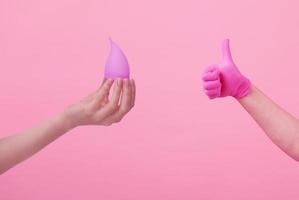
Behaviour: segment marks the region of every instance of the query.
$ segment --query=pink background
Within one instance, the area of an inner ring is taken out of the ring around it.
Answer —
[[[182,1],[166,0],[143,1],[139,0],[47,0],[0,0],[0,90],[1,136],[6,136],[32,126],[63,109],[67,105],[78,100],[97,87],[102,79],[104,63],[109,49],[108,36],[112,37],[126,52],[131,66],[132,76],[136,79],[138,92],[136,106],[121,123],[110,127],[81,127],[64,136],[32,158],[12,169],[0,177],[0,199],[7,200],[89,199],[122,200],[243,199],[299,199],[299,164],[289,158],[270,142],[260,129],[235,100],[229,98],[209,101],[202,91],[200,76],[204,67],[220,60],[220,44],[225,37],[231,38],[231,46],[236,63],[249,78],[277,102],[293,114],[299,116],[299,89],[293,86],[298,85],[299,19],[297,0],[225,0],[186,0]]]

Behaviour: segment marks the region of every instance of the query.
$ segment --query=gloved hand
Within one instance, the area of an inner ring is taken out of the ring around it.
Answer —
[[[222,97],[231,96],[239,99],[245,96],[249,93],[251,87],[251,83],[247,78],[242,75],[234,63],[231,54],[229,46],[229,39],[224,39],[222,46],[222,53],[223,57],[221,63],[207,67],[204,71],[203,76],[202,74],[203,85],[206,94],[211,100],[218,97]]]

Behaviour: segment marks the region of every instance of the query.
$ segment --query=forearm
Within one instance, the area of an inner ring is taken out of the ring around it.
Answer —
[[[134,80],[125,79],[125,80],[118,79],[114,85],[110,99],[109,96],[110,89],[114,82],[112,79],[106,79],[103,83],[97,90],[78,102],[68,107],[60,114],[33,128],[23,132],[0,140],[0,175],[15,165],[28,158],[39,151],[47,145],[55,140],[59,137],[75,127],[82,125],[103,125],[108,126],[114,123],[120,122],[123,117],[133,108],[135,101],[136,88]]]
[[[47,145],[52,142],[65,133],[69,130],[73,128],[72,124],[68,122],[68,120],[63,113],[58,115],[35,127],[31,129],[27,130],[23,132],[0,140],[0,174],[1,174],[15,165],[28,158],[39,151]]]
[[[247,111],[254,119],[265,132],[270,139],[279,147],[290,156],[299,162],[299,121],[294,117],[285,111],[279,106],[270,99],[254,86],[252,88],[248,95],[238,100],[239,102]]]

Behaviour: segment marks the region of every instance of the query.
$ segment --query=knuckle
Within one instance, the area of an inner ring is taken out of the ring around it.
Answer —
[[[202,77],[202,81],[205,81],[207,77],[207,74],[205,73],[203,73],[201,79]]]

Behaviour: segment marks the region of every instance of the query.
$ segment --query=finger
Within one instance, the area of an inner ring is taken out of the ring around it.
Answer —
[[[215,89],[221,87],[221,83],[219,79],[212,81],[204,81],[203,84],[203,88],[207,90]]]
[[[85,101],[89,101],[93,99],[94,97],[99,91],[103,85],[108,79],[106,78],[104,78],[99,88],[97,89],[86,97],[84,99]],[[108,94],[109,96],[109,93]]]
[[[231,54],[229,42],[229,39],[225,39],[222,44],[222,52],[223,60],[224,62],[228,62],[233,63],[233,60]]]
[[[216,94],[214,95],[208,95],[209,100],[210,99],[214,99],[220,96],[221,95]]]
[[[102,101],[109,95],[109,92],[114,81],[111,79],[109,79],[105,81],[95,93],[93,97],[92,105],[91,103],[92,108],[96,109],[97,108],[100,106],[101,106]]]
[[[102,82],[99,88],[96,90],[96,92],[99,92],[103,86],[108,81],[110,81],[111,79],[107,79],[107,78],[105,78],[102,80]],[[109,95],[109,92],[108,92],[108,95]],[[112,84],[111,84],[112,87]],[[112,80],[112,81],[114,81]],[[109,91],[111,91],[109,90]]]
[[[131,105],[134,106],[135,105],[136,93],[136,87],[134,79],[131,79],[132,93],[132,98]]]
[[[213,65],[211,65],[205,68],[203,72],[203,73],[212,72],[216,70],[218,70],[218,66],[215,64]]]
[[[108,78],[104,77],[102,81],[102,85],[101,83],[102,86],[107,80],[110,80]]]
[[[108,124],[118,122],[127,114],[132,107],[133,106],[132,103],[133,94],[132,85],[131,85],[129,80],[125,79],[127,80],[124,80],[123,90],[120,104],[119,109],[114,113],[110,116],[109,116],[103,121]]]
[[[129,80],[126,79],[124,83],[123,92],[121,100],[120,108],[120,112],[125,114],[126,113],[130,110],[132,103],[131,105],[133,97],[132,93],[133,95],[132,85],[131,85]]]
[[[218,89],[206,90],[205,89],[205,94],[210,97],[216,97],[220,96],[221,90],[220,88],[216,88]]]
[[[205,81],[211,81],[218,80],[219,78],[220,72],[218,68],[217,68],[213,71],[209,72],[205,72],[202,76],[202,80]]]
[[[114,86],[113,92],[110,100],[108,104],[116,106],[118,106],[120,99],[121,93],[122,91],[123,81],[122,79],[118,79],[116,82],[116,84]]]
[[[96,118],[100,120],[102,120],[109,116],[113,113],[118,109],[118,106],[122,89],[123,81],[120,79],[116,81],[116,84],[114,84],[114,87],[112,95],[110,101],[99,110],[96,114]]]

